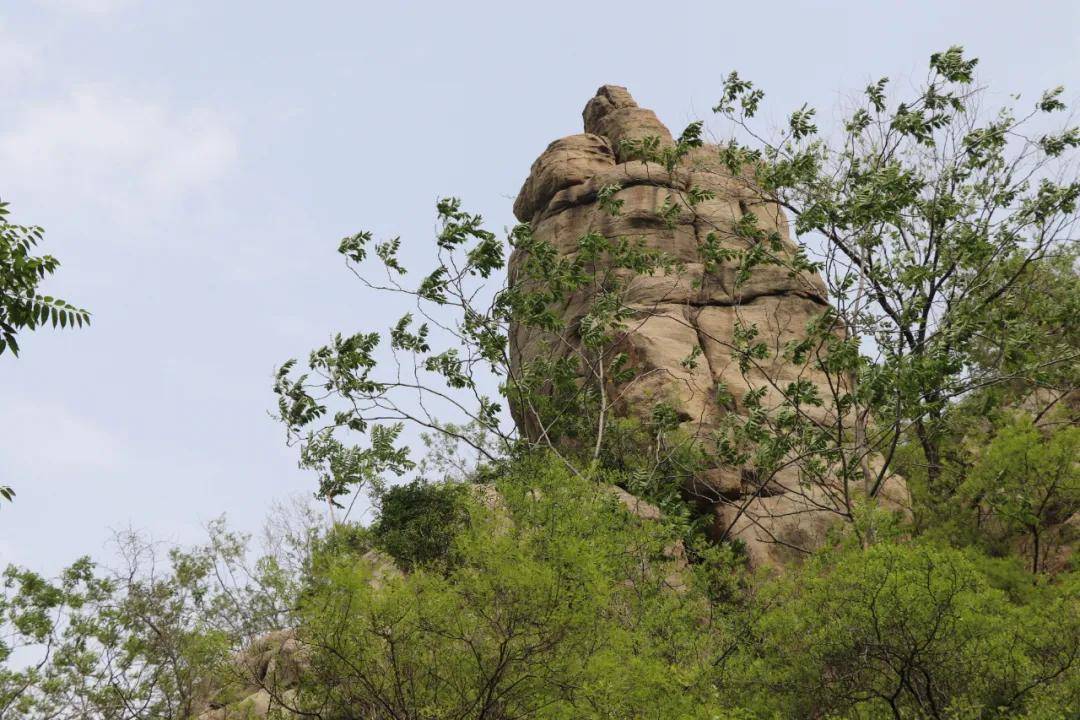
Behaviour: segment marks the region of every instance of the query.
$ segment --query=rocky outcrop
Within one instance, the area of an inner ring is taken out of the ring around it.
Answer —
[[[287,628],[266,633],[255,638],[245,647],[234,655],[215,679],[196,709],[193,720],[264,720],[303,717],[303,713],[293,712],[295,698],[305,670],[310,664],[310,651],[295,629]],[[368,583],[376,590],[404,574],[392,558],[378,550],[372,549],[360,556],[356,561],[369,571]]]
[[[757,265],[748,277],[738,277],[738,262],[705,263],[700,249],[707,239],[727,249],[747,251],[753,241],[736,232],[736,224],[749,213],[760,230],[779,238],[778,249],[769,249],[781,261],[796,251],[783,211],[755,192],[749,177],[735,177],[720,160],[715,145],[693,148],[674,166],[634,159],[644,138],[660,150],[676,145],[672,135],[651,110],[639,107],[624,87],[603,86],[584,108],[584,133],[553,141],[534,163],[513,207],[519,221],[530,223],[534,239],[551,243],[556,252],[570,259],[579,251],[579,239],[589,233],[626,238],[663,252],[680,264],[678,270],[620,277],[623,302],[633,315],[620,342],[636,371],[636,377],[608,394],[620,398],[616,412],[644,417],[661,401],[675,408],[685,434],[706,443],[729,413],[748,414],[744,397],[758,389],[764,408],[776,408],[790,382],[809,381],[827,402],[804,410],[813,422],[834,423],[836,410],[828,400],[847,379],[825,376],[810,354],[806,362],[793,363],[784,349],[806,337],[806,326],[828,306],[826,286],[816,273],[792,273],[782,263]],[[794,462],[763,478],[755,467],[713,467],[699,474],[685,488],[715,515],[715,535],[744,542],[754,564],[778,564],[822,544],[827,530],[840,519],[846,499],[841,487],[806,478]],[[511,365],[518,370],[537,359],[572,352],[580,343],[573,330],[589,306],[586,297],[558,309],[567,332],[557,338],[542,330],[521,325],[511,328]],[[732,356],[737,327],[756,327],[770,354],[747,369]],[[893,508],[906,505],[907,492],[901,480],[890,478],[882,495]],[[518,249],[510,259],[510,283],[518,282],[525,251]],[[538,436],[536,423],[519,408],[515,416],[526,435]],[[687,201],[691,188],[709,191],[703,200]],[[603,208],[601,189],[619,188]]]
[[[203,708],[196,716],[197,720],[230,720],[267,718],[275,708],[279,715],[287,708],[298,684],[305,653],[298,641],[294,630],[279,630],[256,638],[249,646],[235,656],[219,681],[219,685],[203,704]]]

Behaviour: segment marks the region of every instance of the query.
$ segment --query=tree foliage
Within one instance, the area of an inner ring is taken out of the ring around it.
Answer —
[[[1040,705],[1064,714],[1080,702],[1076,659],[1080,649],[1080,628],[1076,624],[1076,587],[1046,588],[1040,600],[1024,606],[1013,604],[983,576],[962,552],[923,545],[880,544],[865,550],[844,552],[838,557],[822,556],[789,577],[767,588],[761,602],[766,608],[756,625],[747,688],[767,707],[775,707],[782,717],[843,717],[950,718],[1014,717]],[[1059,692],[1048,702],[1039,697],[1050,687]]]
[[[651,447],[652,465],[641,469],[659,500],[702,467],[753,467],[760,493],[782,472],[796,470],[802,487],[827,488],[836,513],[854,522],[860,498],[880,496],[901,459],[920,464],[927,503],[950,504],[959,486],[946,478],[952,417],[965,398],[990,389],[1010,389],[1015,403],[1037,392],[1065,398],[1075,391],[1078,347],[1068,312],[1077,303],[1074,234],[1080,188],[1071,164],[1080,136],[1077,128],[1047,129],[1064,107],[1060,87],[1043,95],[1030,112],[985,113],[974,77],[976,62],[955,47],[931,57],[927,79],[906,98],[890,99],[887,78],[870,85],[842,122],[840,135],[827,140],[809,106],[792,113],[785,133],[771,140],[752,125],[765,93],[733,73],[714,112],[732,128],[731,138],[713,151],[746,195],[787,211],[800,244],[786,250],[779,233],[764,230],[747,207],[733,228],[746,247],[732,250],[711,233],[699,243],[697,260],[707,269],[732,264],[737,285],[766,265],[793,273],[820,272],[832,303],[805,325],[803,338],[782,348],[784,360],[831,378],[826,386],[802,379],[755,388],[736,399],[719,386],[716,401],[725,408],[738,404],[707,437],[679,436],[680,409],[658,402],[649,427],[627,428],[620,403],[626,390],[649,375],[630,361],[623,342],[648,313],[628,298],[635,279],[683,273],[686,264],[636,238],[586,232],[567,253],[519,224],[502,243],[455,199],[439,201],[434,270],[416,276],[400,257],[401,239],[379,242],[365,231],[342,240],[339,250],[368,289],[399,296],[416,304],[384,332],[365,330],[313,351],[302,374],[290,360],[277,376],[278,409],[291,437],[307,449],[341,442],[338,454],[363,457],[371,471],[330,483],[332,496],[375,484],[374,475],[411,471],[405,424],[468,444],[489,463],[511,455],[523,446],[544,448],[584,476],[614,462],[629,433]],[[694,122],[670,147],[653,138],[634,140],[623,151],[676,173],[690,154],[703,150],[703,124]],[[771,350],[761,327],[737,321],[731,338],[716,338],[745,377],[760,375]],[[515,361],[507,338],[526,331],[548,336],[548,350],[527,363]],[[693,208],[714,196],[708,188],[673,189],[659,219]],[[599,204],[612,215],[622,212],[616,186],[600,190]],[[580,320],[564,324],[558,308],[581,305]],[[507,268],[507,249],[517,251],[515,265]],[[701,361],[693,354],[682,361],[688,368]],[[827,423],[815,408],[831,409]]]
[[[20,350],[16,337],[20,331],[37,329],[51,323],[52,327],[81,326],[90,322],[90,313],[61,299],[37,293],[40,283],[56,271],[60,263],[51,255],[36,256],[32,254],[35,246],[43,240],[43,229],[37,226],[25,226],[11,223],[9,204],[0,200],[0,356],[9,351],[16,357]],[[11,501],[16,493],[10,486],[0,484],[0,498]]]
[[[9,221],[9,204],[0,200],[0,355],[9,350],[15,356],[20,352],[16,336],[21,330],[33,330],[51,323],[52,327],[82,326],[90,321],[90,312],[73,306],[61,299],[40,295],[37,291],[40,283],[59,268],[60,262],[51,255],[34,256],[33,251],[43,238],[43,231],[40,227],[14,224]]]
[[[831,302],[782,353],[833,380],[826,389],[800,379],[733,398],[718,387],[717,404],[741,403],[707,442],[683,434],[684,410],[661,401],[633,418],[621,410],[622,389],[642,378],[621,343],[642,311],[627,300],[635,278],[682,273],[686,264],[634,238],[587,232],[565,253],[520,224],[502,241],[456,199],[439,200],[434,269],[417,275],[402,257],[402,241],[359,232],[338,247],[366,289],[406,299],[411,309],[382,329],[341,334],[275,374],[278,414],[332,514],[328,525],[305,513],[297,526],[281,523],[268,551],[256,556],[244,538],[214,524],[208,544],[155,559],[155,546],[128,538],[125,568],[110,572],[81,559],[54,581],[19,567],[7,570],[0,608],[0,718],[186,719],[201,711],[248,714],[260,703],[271,716],[345,719],[792,718],[1060,718],[1080,715],[1080,587],[1076,570],[1078,484],[1076,216],[1080,185],[1071,173],[1080,130],[1043,127],[1065,108],[1060,88],[1044,94],[1030,113],[983,113],[972,60],[953,47],[931,57],[927,79],[904,98],[892,99],[886,78],[870,85],[829,140],[808,106],[793,112],[781,137],[768,139],[753,126],[765,93],[733,73],[715,110],[733,132],[715,154],[747,193],[788,212],[800,242],[794,252],[746,210],[733,226],[744,247],[735,251],[708,234],[697,249],[702,266],[732,268],[739,284],[764,266],[823,275]],[[839,482],[842,518],[821,549],[788,569],[749,569],[741,545],[713,531],[686,483],[701,467],[754,466],[764,493],[770,474],[794,463],[805,485]],[[673,172],[703,146],[704,124],[694,122],[672,145],[642,137],[621,150]],[[771,352],[760,327],[736,322],[725,344],[741,373],[754,373]],[[891,473],[905,475],[915,503],[910,521],[874,504]],[[508,337],[525,329],[546,335],[551,350],[526,363],[512,356]],[[712,198],[705,188],[674,189],[659,213],[663,221]],[[56,265],[26,257],[41,232],[3,226],[38,280]],[[367,528],[332,513],[366,492],[377,515]],[[617,186],[600,189],[599,205],[614,216],[622,212]],[[410,431],[422,432],[428,454],[415,458],[407,444]],[[557,310],[568,302],[582,307],[571,327]],[[826,423],[809,410],[825,405],[836,409]]]
[[[699,593],[671,593],[670,580],[654,563],[673,539],[663,528],[646,528],[607,495],[552,461],[533,461],[499,483],[503,501],[498,507],[467,500],[471,521],[452,538],[453,551],[458,561],[451,569],[422,565],[409,574],[373,583],[370,566],[347,561],[328,570],[331,580],[306,606],[303,628],[312,649],[312,676],[296,699],[298,711],[335,713],[331,708],[347,708],[360,717],[550,717],[723,717],[709,674],[712,661],[724,649],[722,624]],[[677,684],[679,692],[664,692]]]
[[[914,95],[892,103],[887,96],[887,77],[867,87],[836,140],[827,142],[814,123],[814,109],[804,107],[790,116],[787,132],[774,143],[760,138],[750,125],[764,96],[753,84],[731,74],[717,109],[751,140],[733,139],[723,150],[731,169],[753,168],[754,187],[791,213],[797,233],[821,244],[818,260],[846,338],[830,342],[852,344],[851,352],[832,352],[837,371],[855,375],[854,390],[836,401],[856,411],[855,442],[886,457],[874,483],[880,485],[897,445],[913,432],[925,458],[928,483],[937,491],[942,470],[943,434],[952,402],[977,389],[1020,380],[1030,388],[1054,386],[1067,392],[1074,388],[1078,348],[1066,324],[1048,323],[1046,313],[1031,312],[1034,287],[1057,275],[1055,301],[1075,302],[1075,235],[1080,185],[1069,162],[1080,140],[1078,127],[1046,130],[1041,118],[1065,110],[1062,87],[1047,91],[1028,112],[1005,108],[987,118],[973,74],[978,60],[966,58],[959,46],[931,56],[928,78]],[[872,342],[873,356],[855,351]]]
[[[976,550],[882,534],[868,547],[849,532],[833,547],[782,575],[749,575],[736,554],[708,545],[686,563],[678,524],[630,512],[609,486],[575,475],[550,453],[540,453],[505,465],[492,493],[412,487],[397,499],[430,494],[416,509],[384,502],[373,531],[343,522],[329,528],[307,514],[296,529],[251,562],[244,539],[215,524],[208,544],[172,552],[148,565],[150,544],[128,540],[141,561],[112,574],[82,559],[53,582],[25,570],[9,569],[3,604],[7,638],[18,638],[48,650],[38,663],[17,668],[8,657],[0,678],[0,718],[183,718],[215,708],[242,717],[261,702],[283,718],[716,718],[1066,718],[1080,707],[1080,593],[1074,572],[1009,589]],[[449,504],[469,518],[438,527],[446,551],[435,557],[418,553],[436,549],[416,522]],[[276,631],[286,631],[293,649],[264,650]],[[377,548],[395,549],[409,564],[407,573]]]
[[[309,519],[291,530],[278,526],[272,550],[252,562],[247,538],[228,531],[220,520],[210,525],[207,544],[190,549],[167,548],[132,533],[116,537],[122,565],[110,570],[82,557],[53,579],[13,565],[4,571],[0,615],[0,717],[5,720],[188,720],[206,708],[216,689],[237,678],[239,671],[229,659],[268,631],[293,624],[295,603],[310,555],[314,529]]]

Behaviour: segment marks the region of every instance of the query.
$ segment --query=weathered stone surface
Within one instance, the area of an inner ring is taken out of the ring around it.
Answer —
[[[293,695],[305,660],[305,652],[297,640],[295,631],[290,629],[272,632],[255,639],[248,648],[234,657],[227,676],[219,679],[221,685],[205,702],[196,717],[200,720],[262,719],[267,717],[273,708],[282,711]]]
[[[551,143],[544,153],[534,162],[531,173],[514,206],[515,215],[531,217],[539,208],[546,207],[553,196],[566,188],[581,184],[615,164],[615,156],[608,140],[597,135],[583,134],[561,139]]]
[[[652,137],[659,139],[661,146],[669,146],[673,144],[672,135],[651,110],[638,107],[626,89],[618,86],[605,85],[599,89],[595,97],[589,101],[583,112],[584,125],[586,132],[607,137],[611,142],[621,162],[626,159],[622,145],[626,142]]]
[[[743,397],[751,390],[763,390],[763,407],[776,408],[790,382],[807,381],[817,387],[825,405],[806,408],[806,416],[816,423],[835,423],[837,414],[828,401],[847,378],[829,378],[809,361],[796,365],[784,355],[788,344],[804,339],[806,325],[827,307],[827,290],[820,276],[809,273],[791,274],[783,265],[762,264],[740,283],[735,261],[706,269],[699,249],[709,234],[723,247],[744,251],[752,241],[738,235],[734,226],[747,213],[754,216],[758,228],[778,236],[781,257],[793,254],[797,248],[782,209],[755,193],[751,176],[734,175],[721,163],[715,146],[696,147],[670,172],[661,165],[630,158],[626,143],[654,136],[661,147],[673,146],[672,135],[651,110],[640,108],[625,88],[604,85],[583,111],[585,133],[553,142],[535,163],[514,207],[518,220],[531,223],[534,237],[549,243],[568,259],[578,252],[578,240],[589,232],[639,241],[683,264],[676,270],[636,276],[617,269],[612,276],[622,282],[623,303],[635,312],[618,349],[627,353],[638,375],[629,385],[612,389],[620,413],[645,417],[659,401],[675,407],[683,431],[705,442],[727,413],[747,413]],[[686,490],[715,514],[716,536],[744,541],[753,564],[781,564],[821,545],[829,528],[839,521],[845,504],[840,487],[803,478],[794,464],[763,478],[754,467],[712,467],[687,484]],[[576,351],[573,333],[558,337],[528,328],[512,327],[510,339],[512,365],[519,367],[539,357],[563,357]],[[769,356],[744,371],[732,356],[736,325],[757,326],[760,340],[769,346]],[[578,295],[557,309],[567,329],[587,313],[590,297]],[[888,478],[883,499],[887,507],[904,509],[909,503],[905,484],[898,478]],[[614,216],[597,202],[601,188],[619,186],[612,199],[621,202],[621,211]],[[691,187],[709,190],[716,196],[693,204],[685,197]],[[523,257],[519,250],[510,259],[510,282],[515,284]],[[536,427],[520,409],[515,415],[526,434],[536,434]]]
[[[648,520],[655,521],[661,519],[662,515],[660,509],[656,506],[636,496],[617,486],[612,485],[604,487],[606,491],[611,493],[632,515],[643,520]]]

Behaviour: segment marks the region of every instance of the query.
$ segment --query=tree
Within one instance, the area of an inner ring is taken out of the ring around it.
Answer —
[[[27,569],[10,566],[3,572],[0,593],[0,720],[190,720],[217,699],[213,690],[249,681],[252,668],[232,660],[273,631],[294,625],[298,594],[314,537],[308,516],[300,533],[277,527],[267,552],[250,561],[248,538],[228,531],[220,520],[211,525],[208,543],[191,549],[170,548],[162,555],[160,546],[132,533],[116,538],[123,565],[113,571],[82,557],[52,579]]]
[[[39,283],[58,269],[60,262],[51,255],[33,256],[33,249],[43,238],[43,229],[37,226],[24,226],[9,222],[9,204],[0,200],[0,355],[9,350],[16,356],[20,350],[15,336],[22,330],[33,330],[51,322],[53,327],[82,326],[90,321],[90,312],[71,305],[65,301],[51,296],[42,296],[37,293]]]
[[[285,707],[300,714],[323,717],[540,718],[730,718],[711,679],[713,664],[729,645],[722,615],[713,612],[688,571],[682,580],[673,580],[669,546],[676,538],[668,526],[634,517],[600,486],[575,476],[549,453],[520,461],[500,477],[498,503],[484,502],[478,494],[458,494],[471,520],[458,526],[448,543],[455,562],[449,566],[437,560],[412,564],[411,572],[373,575],[374,567],[350,553],[331,562],[302,609],[301,642],[309,649],[311,665],[294,696],[278,692]],[[384,525],[413,519],[384,514],[377,524]],[[399,549],[403,534],[390,538]]]
[[[1043,542],[1043,534],[1048,527],[1063,522],[1080,507],[1080,427],[1068,426],[1039,429],[1027,413],[1017,413],[981,453],[959,493],[959,497],[970,503],[987,508],[990,522],[1001,524],[1007,536],[1025,532],[1030,538],[1030,566],[1033,573],[1038,573],[1044,564],[1046,554],[1053,549]]]
[[[879,451],[885,457],[875,474],[863,465],[871,490],[884,480],[897,445],[912,431],[924,457],[930,487],[939,491],[945,418],[953,401],[978,388],[1025,380],[1032,386],[1051,369],[1074,367],[1078,348],[1058,326],[1047,336],[1043,316],[1031,312],[1029,286],[1039,277],[1055,271],[1075,279],[1073,248],[1080,185],[1071,166],[1071,154],[1080,144],[1080,129],[1043,130],[1039,118],[1065,110],[1060,87],[1047,92],[1019,118],[1009,107],[987,119],[974,78],[977,60],[965,58],[959,46],[931,56],[928,79],[912,97],[889,105],[886,77],[869,86],[835,142],[826,142],[814,122],[815,110],[805,106],[791,115],[786,134],[776,142],[765,141],[750,125],[764,94],[732,73],[717,110],[750,140],[733,139],[724,152],[731,169],[753,168],[749,188],[791,212],[797,233],[820,246],[817,253],[836,311],[836,322],[817,330],[822,342],[832,347],[833,371],[852,374],[854,390],[835,399],[853,412],[850,439],[838,433],[831,444],[856,455]],[[1048,341],[1033,353],[1029,342],[1035,336]],[[835,327],[843,328],[843,340],[827,337]],[[873,357],[858,352],[869,343]],[[1074,279],[1069,301],[1075,303]]]
[[[1021,607],[1008,602],[961,552],[922,545],[879,544],[866,550],[854,549],[836,556],[820,555],[800,571],[765,588],[758,598],[763,611],[755,623],[753,637],[738,681],[758,703],[787,717],[915,718],[1024,717],[1026,711],[1043,706],[1043,694],[1051,695],[1049,717],[1068,717],[1080,707],[1080,627],[1076,626],[1078,596],[1073,582],[1046,591],[1040,602]]]
[[[75,307],[60,299],[37,294],[38,284],[59,267],[59,261],[51,255],[35,256],[31,254],[33,248],[42,240],[43,230],[39,227],[12,224],[8,219],[10,212],[8,203],[0,201],[0,356],[7,350],[17,356],[20,349],[15,336],[22,330],[33,330],[51,321],[53,327],[81,326],[89,322],[90,314],[85,310]],[[15,494],[11,487],[0,484],[0,498],[11,501]]]
[[[402,569],[409,570],[419,565],[429,565],[437,561],[452,561],[453,540],[463,525],[469,521],[464,495],[467,486],[460,483],[429,484],[419,480],[390,488],[379,497],[379,519],[371,526],[373,539],[380,549],[391,555]]]

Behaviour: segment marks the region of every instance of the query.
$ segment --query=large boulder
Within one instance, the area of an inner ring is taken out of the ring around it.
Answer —
[[[747,250],[751,242],[735,232],[736,223],[749,213],[760,230],[778,235],[780,259],[793,256],[797,247],[783,211],[756,191],[749,176],[734,176],[721,161],[715,145],[694,148],[673,167],[635,159],[633,151],[647,137],[656,149],[673,147],[673,137],[652,111],[639,107],[625,87],[602,86],[583,111],[584,133],[553,141],[534,163],[513,208],[518,219],[531,225],[534,239],[549,242],[562,256],[573,257],[581,237],[589,233],[641,241],[646,247],[662,251],[682,264],[678,270],[622,278],[623,302],[634,314],[620,342],[637,372],[634,380],[608,394],[620,398],[616,412],[645,419],[659,401],[675,407],[684,433],[707,444],[728,413],[748,414],[743,399],[750,390],[762,391],[761,405],[772,409],[784,399],[782,389],[798,379],[813,383],[826,403],[805,410],[811,422],[836,423],[836,410],[828,401],[849,379],[824,375],[811,356],[799,365],[786,358],[785,347],[806,337],[806,325],[828,308],[827,287],[818,275],[805,272],[793,273],[779,264],[758,265],[748,278],[737,278],[735,261],[707,268],[699,250],[708,237],[730,249]],[[686,490],[713,512],[716,536],[743,541],[754,564],[779,564],[822,545],[828,531],[845,516],[852,495],[828,479],[804,477],[796,461],[764,478],[755,467],[710,467],[687,484]],[[541,329],[519,325],[510,328],[511,366],[517,371],[536,359],[575,351],[574,326],[587,310],[588,298],[578,297],[557,308],[567,332],[557,338]],[[770,355],[746,370],[731,356],[738,325],[755,327],[770,349]],[[907,489],[900,478],[888,478],[883,495],[889,508],[903,509],[908,503]],[[525,434],[539,440],[539,424],[523,408],[515,408],[515,417]],[[622,203],[616,215],[600,205],[601,189],[618,186],[611,200]],[[510,283],[518,282],[525,251],[517,249],[510,259]],[[709,190],[712,196],[700,202],[686,201],[691,187]]]

